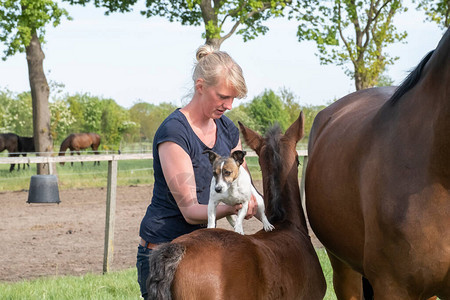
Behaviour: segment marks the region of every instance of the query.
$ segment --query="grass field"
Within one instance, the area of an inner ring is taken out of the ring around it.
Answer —
[[[89,274],[77,277],[72,276],[54,277],[43,278],[29,281],[23,281],[15,283],[0,283],[0,299],[17,300],[27,299],[28,300],[41,300],[45,299],[58,300],[80,299],[81,300],[89,299],[110,300],[119,299],[123,300],[128,299],[140,299],[140,294],[138,285],[136,281],[137,276],[135,267],[132,269],[100,275]],[[332,272],[328,259],[324,250],[320,249],[318,252],[319,257],[327,282],[327,292],[324,300],[336,300],[332,287],[332,280],[331,276]]]
[[[60,189],[99,187],[106,187],[107,183],[108,163],[104,161],[98,166],[94,166],[92,162],[85,162],[83,166],[78,162],[71,166],[69,162],[62,166],[57,163],[58,184]],[[144,185],[153,184],[153,173],[152,160],[122,160],[118,162],[118,180],[117,184],[120,186],[127,185]],[[17,165],[15,171],[9,172],[10,165],[4,164],[0,164],[0,192],[9,191],[28,190],[31,176],[36,174],[36,164],[31,164],[29,170],[28,168],[17,170]],[[254,180],[261,179],[260,169],[256,157],[247,157],[247,161]]]

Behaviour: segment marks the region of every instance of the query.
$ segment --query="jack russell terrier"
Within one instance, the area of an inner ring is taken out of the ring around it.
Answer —
[[[208,228],[216,228],[216,211],[217,205],[221,202],[230,205],[242,204],[242,208],[239,211],[235,221],[230,215],[226,218],[237,233],[244,234],[243,229],[243,222],[248,210],[248,204],[253,194],[257,201],[257,212],[255,216],[262,222],[265,231],[271,231],[274,227],[268,220],[265,214],[265,210],[263,198],[256,190],[253,185],[249,174],[242,165],[244,161],[245,151],[238,150],[233,152],[229,157],[222,157],[213,151],[207,150],[202,153],[208,153],[210,161],[213,167],[213,175],[210,187],[210,197],[208,207]]]

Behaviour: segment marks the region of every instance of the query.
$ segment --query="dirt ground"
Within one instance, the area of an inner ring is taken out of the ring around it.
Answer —
[[[106,188],[60,190],[60,204],[27,204],[28,191],[0,193],[0,281],[12,282],[44,276],[63,275],[80,275],[88,273],[102,274],[103,264],[106,204]],[[152,192],[152,186],[129,186],[118,187],[114,239],[114,258],[110,265],[111,271],[127,269],[135,266],[137,246],[140,239],[138,235],[139,225],[151,198]],[[257,219],[253,218],[245,222],[244,231],[249,234],[262,229],[262,224]],[[223,218],[218,223],[218,227],[232,229]],[[321,246],[314,237],[312,242],[317,246]],[[257,189],[261,190],[261,182],[256,182]]]

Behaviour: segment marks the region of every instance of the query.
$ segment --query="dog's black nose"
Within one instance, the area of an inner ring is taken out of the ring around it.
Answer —
[[[216,192],[219,193],[222,191],[222,187],[218,186],[216,186],[215,189]]]

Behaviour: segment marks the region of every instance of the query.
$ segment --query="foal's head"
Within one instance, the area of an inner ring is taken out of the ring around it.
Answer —
[[[303,117],[303,112],[301,112],[298,119],[287,129],[285,134],[283,135],[279,126],[275,125],[267,131],[265,137],[239,123],[242,134],[247,145],[257,153],[262,173],[265,204],[267,208],[267,213],[271,222],[276,222],[283,221],[286,217],[286,203],[283,203],[283,199],[290,200],[295,195],[299,196],[298,177],[298,155],[296,149],[297,142],[303,137],[304,133],[303,126],[304,122]]]

